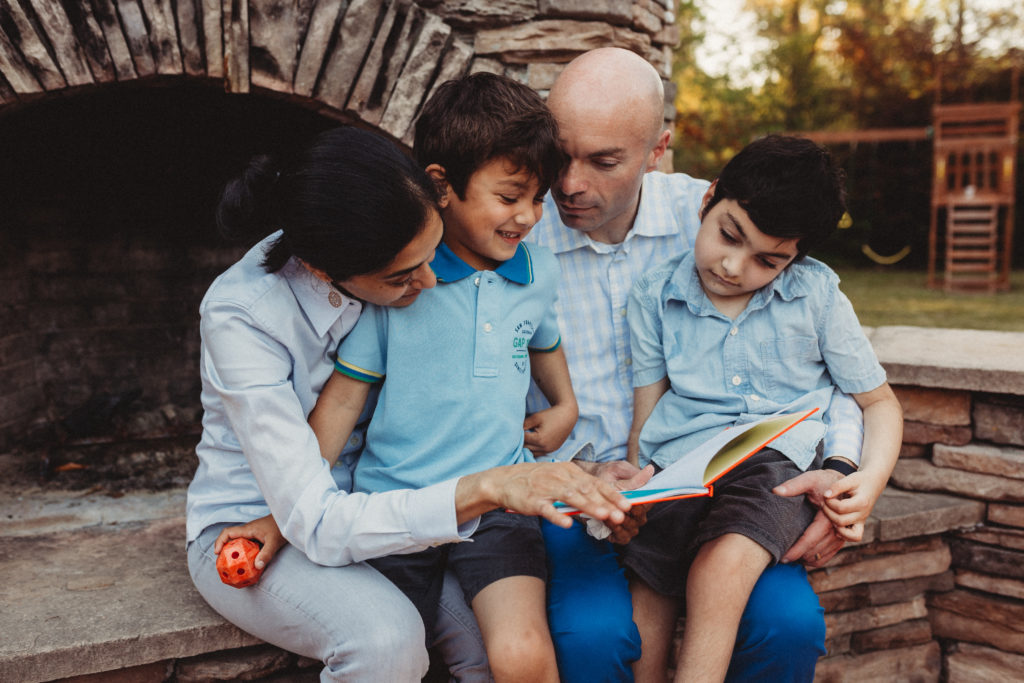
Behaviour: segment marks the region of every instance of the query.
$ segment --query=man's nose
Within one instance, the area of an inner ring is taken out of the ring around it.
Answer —
[[[565,167],[558,181],[558,191],[565,196],[569,196],[585,192],[587,188],[587,184],[581,163],[575,160],[571,160]]]

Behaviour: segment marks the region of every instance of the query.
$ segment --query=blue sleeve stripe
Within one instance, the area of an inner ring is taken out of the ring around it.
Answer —
[[[552,352],[556,350],[560,347],[561,341],[560,335],[559,338],[551,345],[547,347],[529,347],[529,351],[534,352]]]
[[[340,359],[336,359],[334,366],[335,370],[351,378],[368,383],[377,383],[384,380],[385,375],[360,368],[349,363],[344,362]]]

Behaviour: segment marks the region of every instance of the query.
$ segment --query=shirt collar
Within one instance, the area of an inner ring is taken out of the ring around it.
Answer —
[[[286,279],[300,307],[310,322],[318,336],[324,336],[350,306],[356,306],[361,310],[362,303],[341,293],[333,286],[317,278],[293,256],[280,271]]]
[[[803,266],[812,266],[819,263],[813,259],[806,257],[802,261],[790,265],[771,282],[756,292],[746,307],[747,311],[765,307],[775,294],[786,301],[809,295],[811,291],[803,272]],[[694,253],[692,249],[683,256],[679,265],[670,278],[665,290],[666,298],[678,300],[688,304],[696,313],[707,307],[713,310],[713,306],[704,292],[696,268]]]
[[[667,217],[664,208],[658,206],[656,200],[644,201],[645,196],[656,197],[657,193],[653,185],[655,181],[651,172],[644,174],[637,214],[623,244],[627,243],[635,235],[646,237],[654,237],[678,234],[681,230],[678,218],[673,215]],[[608,253],[618,250],[619,244],[610,245],[591,239],[585,232],[564,226],[561,232],[562,239],[550,246],[555,253],[563,253],[586,247],[602,253]],[[552,193],[548,192],[546,200],[543,220],[550,216],[558,225],[562,225]]]
[[[682,229],[679,217],[672,212],[668,212],[654,199],[658,194],[653,186],[656,181],[655,175],[649,172],[644,175],[637,215],[630,233],[652,237],[678,234]],[[651,201],[645,202],[644,196],[652,197]]]
[[[439,281],[449,283],[457,281],[477,272],[474,268],[467,264],[450,249],[443,241],[436,249],[434,260],[429,264]],[[526,244],[520,242],[515,253],[512,258],[500,264],[494,272],[513,282],[520,284],[530,284],[534,281],[532,263],[532,257]]]

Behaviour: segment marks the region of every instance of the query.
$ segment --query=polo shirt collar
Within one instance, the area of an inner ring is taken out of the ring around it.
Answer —
[[[349,306],[362,307],[361,303],[343,294],[331,285],[317,278],[293,256],[282,269],[282,273],[286,279],[301,309],[318,335],[323,337],[341,317]],[[339,305],[332,304],[332,300]]]
[[[436,249],[434,258],[429,265],[439,281],[449,283],[463,279],[477,272],[474,268],[467,264],[450,249],[443,241]],[[520,242],[515,253],[512,258],[500,264],[494,272],[513,282],[526,285],[533,282],[532,258],[526,244]]]
[[[686,253],[670,278],[665,290],[665,298],[678,300],[689,305],[693,310],[699,312],[707,301],[708,306],[713,307],[703,290],[696,268],[694,253],[692,249]],[[747,305],[747,310],[755,310],[766,306],[773,296],[777,294],[783,300],[788,301],[811,294],[810,286],[803,276],[800,262],[788,266],[779,276],[756,292]]]

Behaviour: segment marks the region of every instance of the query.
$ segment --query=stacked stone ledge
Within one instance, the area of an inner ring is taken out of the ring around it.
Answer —
[[[906,424],[903,451],[886,491],[866,527],[864,543],[843,550],[828,566],[809,575],[826,613],[828,655],[819,662],[816,681],[906,680],[911,681],[970,681],[1019,680],[1024,667],[1024,361],[1018,352],[1023,335],[1010,333],[904,328],[882,328],[868,332],[904,409]]]

